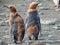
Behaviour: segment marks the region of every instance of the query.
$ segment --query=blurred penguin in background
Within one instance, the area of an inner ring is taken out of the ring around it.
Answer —
[[[21,43],[24,37],[25,31],[24,26],[24,22],[22,18],[18,13],[16,7],[14,5],[10,5],[8,6],[4,6],[7,7],[10,11],[10,13],[11,11],[9,20],[10,30],[10,34],[12,35],[13,33],[14,43]]]
[[[27,14],[27,17],[25,23],[25,28],[27,31],[28,37],[30,41],[32,38],[31,39],[32,35],[34,40],[38,40],[39,31],[41,31],[41,28],[40,19],[38,15],[37,7],[39,3],[35,2],[32,2],[29,6]]]
[[[59,8],[60,6],[60,0],[53,0],[54,4],[55,9],[56,8]]]

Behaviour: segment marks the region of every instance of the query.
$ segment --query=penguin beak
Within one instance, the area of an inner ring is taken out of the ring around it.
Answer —
[[[43,4],[39,3],[38,4],[37,6],[41,6]]]
[[[40,3],[35,4],[38,6],[39,4]]]
[[[3,7],[10,8],[6,5],[3,5]]]

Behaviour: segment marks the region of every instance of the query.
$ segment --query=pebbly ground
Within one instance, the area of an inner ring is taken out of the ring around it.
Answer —
[[[38,2],[40,2],[41,3],[40,6],[38,7],[38,12],[41,20],[40,20],[41,21],[41,27],[42,27],[42,30],[41,30],[42,32],[41,33],[42,33],[42,36],[41,37],[39,36],[39,39],[41,39],[41,41],[46,43],[46,45],[60,45],[60,12],[59,9],[56,9],[53,7],[53,1],[52,0],[39,0]],[[10,4],[15,5],[20,15],[23,17],[24,20],[25,20],[27,14],[26,15],[28,8],[29,5],[32,1],[36,1],[36,0],[31,0],[31,1],[24,1],[24,0],[2,0],[0,1],[0,5],[1,7],[0,7],[0,41],[1,42],[0,45],[15,45],[9,36],[9,25],[8,25],[9,14],[10,14],[8,9],[3,7],[3,5],[10,5]],[[26,39],[27,35],[25,35],[25,37],[23,41],[22,45],[26,45],[26,43],[25,44],[27,38]],[[40,42],[40,40],[36,41],[38,43],[38,41]],[[33,41],[35,43],[35,41]],[[5,41],[5,44],[4,44]],[[51,40],[53,40],[51,41]],[[44,39],[45,39],[45,40]],[[49,40],[50,40],[50,41]],[[53,41],[53,42],[52,41]],[[52,42],[52,43],[51,43]]]

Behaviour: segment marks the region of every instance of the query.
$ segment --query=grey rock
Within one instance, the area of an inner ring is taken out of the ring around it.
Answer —
[[[8,45],[8,44],[2,41],[1,43],[0,41],[0,45]]]
[[[0,16],[5,15],[5,13],[1,13]]]
[[[3,36],[3,37],[7,44],[8,43],[13,43],[13,36],[7,35]]]
[[[5,23],[8,23],[9,21],[10,20],[6,20]]]
[[[46,7],[39,7],[41,11],[42,10],[50,10],[50,8]]]
[[[50,45],[48,42],[46,45]]]
[[[55,24],[57,20],[56,18],[54,19],[41,19],[41,24]]]
[[[7,44],[10,45],[17,45],[14,43],[12,44]]]
[[[58,25],[54,25],[56,26],[52,27],[53,29],[60,30],[60,24]]]
[[[40,15],[44,15],[44,13],[42,12],[37,13]]]
[[[60,11],[60,8],[58,8],[54,10],[59,11]]]

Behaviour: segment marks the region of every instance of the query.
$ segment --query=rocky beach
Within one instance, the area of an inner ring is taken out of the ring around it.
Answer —
[[[18,11],[18,13],[23,17],[24,21],[27,15],[27,11],[30,3],[34,1],[36,1],[40,3],[40,6],[38,8],[38,13],[40,18],[41,24],[41,29],[42,27],[41,32],[41,37],[39,34],[39,40],[35,41],[34,40],[30,41],[29,42],[30,42],[29,45],[32,43],[40,43],[38,42],[45,43],[47,45],[60,45],[60,9],[55,9],[53,5],[54,5],[53,1],[51,0],[0,0],[0,45],[15,45],[12,40],[12,39],[9,35],[9,24],[8,23],[9,19],[8,21],[10,14],[9,16],[10,13],[8,9],[3,6],[6,5],[15,5]],[[28,41],[26,37],[28,36],[25,34],[25,37],[22,43],[22,45],[27,45],[28,44]],[[19,45],[19,44],[18,43],[18,45]]]

